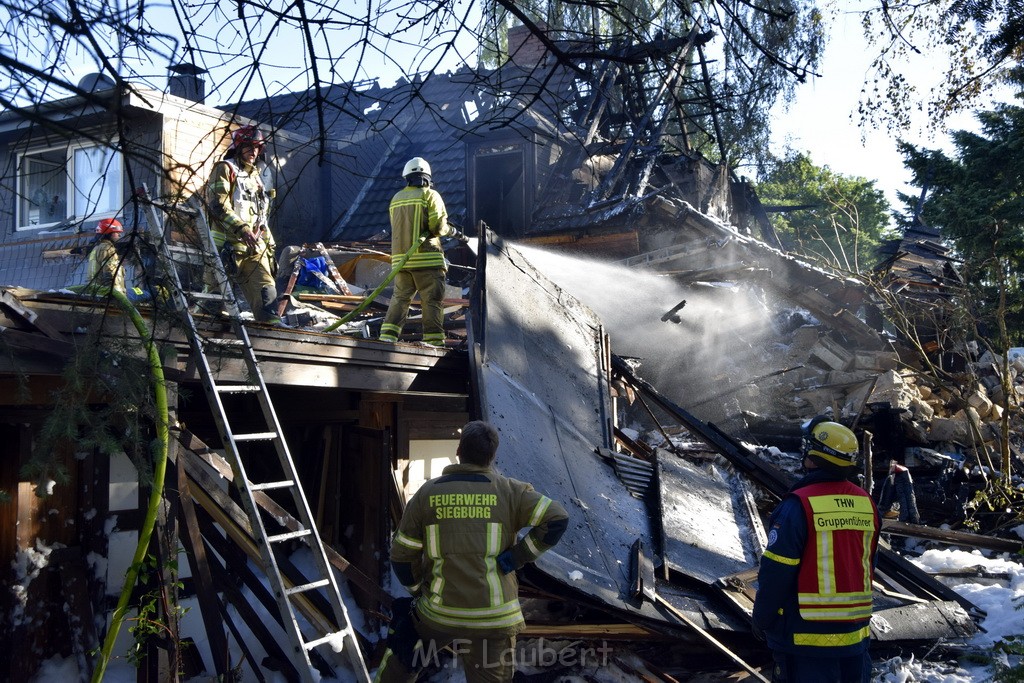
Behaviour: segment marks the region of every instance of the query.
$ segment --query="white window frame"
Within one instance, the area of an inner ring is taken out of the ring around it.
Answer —
[[[80,141],[65,145],[31,148],[18,155],[16,210],[16,231],[39,230],[57,225],[69,219],[86,220],[90,221],[115,216],[123,206],[124,178],[122,158],[117,146],[119,140],[115,139],[107,143],[98,144],[87,141]],[[44,223],[28,224],[29,217],[24,215],[25,191],[23,170],[26,158],[30,158],[54,151],[64,151],[65,175],[64,216],[55,220]],[[78,202],[89,198],[76,190],[75,177],[75,169],[76,157],[79,151],[101,149],[109,153],[108,159],[112,156],[116,169],[109,166],[104,178],[104,193],[109,195],[108,208],[102,211],[94,210],[88,207],[77,207]],[[115,178],[109,177],[116,174]]]

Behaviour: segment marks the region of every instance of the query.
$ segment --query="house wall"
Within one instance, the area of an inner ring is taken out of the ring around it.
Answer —
[[[216,160],[221,158],[230,141],[230,132],[236,125],[228,113],[156,92],[126,95],[117,122],[112,121],[109,114],[75,117],[73,103],[52,116],[81,133],[72,141],[37,126],[20,133],[15,126],[9,126],[0,142],[0,283],[38,289],[55,289],[84,283],[87,275],[86,252],[100,214],[58,229],[53,225],[17,230],[18,174],[18,154],[35,149],[66,146],[81,140],[118,140],[122,147],[122,207],[116,215],[129,231],[134,226],[149,227],[150,208],[133,200],[135,188],[147,187],[150,195],[172,202],[184,201],[203,188]],[[271,133],[267,153],[270,164],[264,175],[269,187],[277,189],[270,222],[278,244],[283,246],[308,233],[310,225],[320,229],[320,171],[315,162],[315,150],[307,139],[283,132]]]

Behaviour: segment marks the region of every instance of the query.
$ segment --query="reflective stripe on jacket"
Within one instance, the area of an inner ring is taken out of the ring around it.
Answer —
[[[441,476],[425,483],[409,501],[393,541],[391,559],[394,564],[405,563],[411,566],[411,582],[405,587],[418,598],[416,608],[420,617],[441,627],[468,633],[515,634],[524,624],[518,598],[518,583],[515,571],[505,574],[497,564],[498,555],[510,548],[518,566],[535,559],[558,541],[565,529],[568,516],[563,507],[537,491],[529,484],[502,476],[488,468],[465,464],[446,466]],[[531,530],[517,542],[516,533],[527,526]]]
[[[408,270],[427,268],[447,268],[440,238],[452,234],[454,230],[447,222],[447,212],[443,201],[439,193],[428,187],[407,186],[394,195],[390,203],[389,210],[392,234],[392,251],[391,262],[393,266],[399,262],[409,249],[426,234],[427,238],[409,258],[401,269]]]
[[[222,160],[215,165],[207,186],[207,196],[210,230],[218,251],[228,243],[236,253],[245,253],[250,249],[240,237],[246,228],[256,230],[260,226],[264,227],[262,239],[271,254],[274,250],[273,238],[267,226],[268,202],[265,187],[256,166],[241,167],[232,160]]]

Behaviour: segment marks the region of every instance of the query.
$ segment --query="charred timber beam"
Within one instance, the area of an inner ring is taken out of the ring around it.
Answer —
[[[1024,542],[1001,538],[982,535],[959,531],[938,529],[924,525],[914,524],[887,519],[882,521],[882,531],[897,536],[920,538],[945,542],[950,544],[985,549],[1002,552],[1020,553],[1024,548]]]
[[[186,472],[206,489],[216,488],[216,478],[221,477],[227,482],[233,482],[234,474],[229,464],[221,456],[188,430],[182,429],[177,438],[189,454],[185,461]],[[386,608],[390,608],[393,598],[381,589],[378,584],[329,545],[325,545],[325,549],[329,562],[344,574],[346,578],[364,590]],[[264,492],[256,491],[253,497],[258,506],[274,517],[283,526],[291,531],[299,530],[302,526],[291,514]],[[233,503],[224,505],[236,524],[251,537],[251,529],[247,517],[241,509]]]
[[[788,490],[790,484],[777,469],[764,462],[753,453],[710,423],[705,423],[663,395],[649,383],[635,375],[626,362],[619,357],[612,355],[613,370],[621,374],[652,399],[654,403],[678,419],[690,432],[710,445],[717,452],[724,456],[739,470],[750,476],[779,498]]]

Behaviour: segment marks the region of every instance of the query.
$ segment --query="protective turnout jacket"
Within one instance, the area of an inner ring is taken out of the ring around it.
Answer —
[[[842,474],[816,469],[800,480],[786,496],[770,517],[768,545],[761,560],[753,619],[763,631],[772,650],[810,657],[846,657],[864,652],[870,644],[871,582],[880,525],[879,516],[873,501],[863,489],[843,479]]]
[[[538,492],[529,484],[499,475],[490,468],[466,464],[446,466],[441,476],[425,483],[410,500],[393,540],[391,561],[396,575],[415,597],[418,616],[440,627],[468,635],[510,635],[522,630],[524,623],[518,599],[518,582],[515,571],[505,573],[499,565],[498,555],[509,549],[516,568],[534,560],[557,543],[567,526],[568,515],[561,505]],[[530,531],[517,541],[517,532],[528,527]]]
[[[265,187],[256,166],[241,167],[232,160],[227,159],[216,163],[208,183],[208,200],[211,233],[218,251],[227,243],[236,254],[246,254],[249,248],[241,238],[246,227],[255,232],[262,226],[262,241],[264,249],[274,254],[275,244],[267,222],[269,204]]]
[[[99,239],[90,251],[88,259],[88,276],[89,280],[87,287],[91,290],[101,291],[112,288],[122,293],[126,293],[125,271],[121,256],[117,252],[115,245],[108,239]]]
[[[429,187],[407,186],[392,198],[389,209],[392,233],[392,252],[391,261],[393,266],[398,263],[408,250],[425,235],[426,239],[404,264],[402,270],[411,270],[429,268],[447,269],[440,238],[454,233],[454,229],[447,223],[447,212],[441,195]]]

